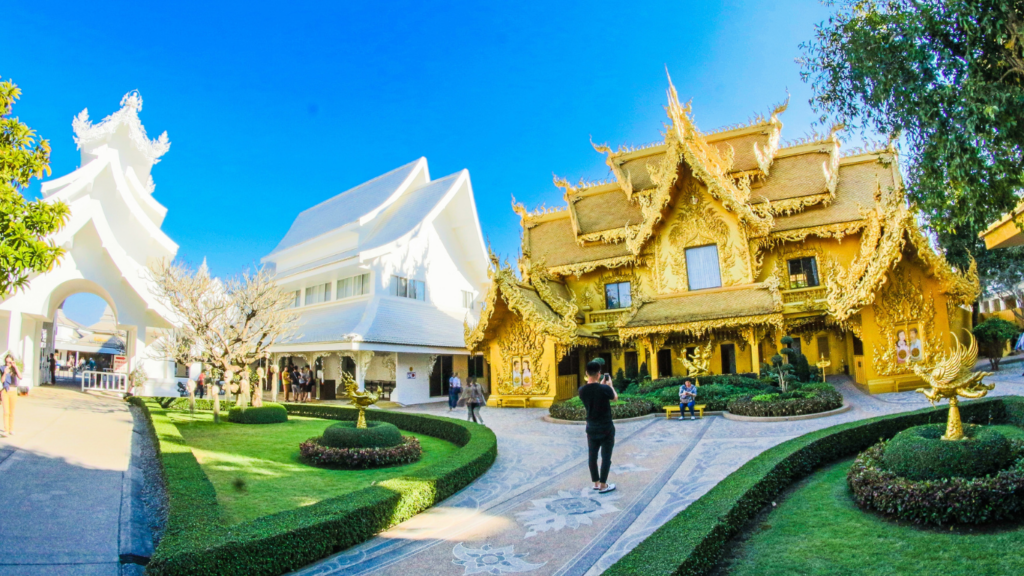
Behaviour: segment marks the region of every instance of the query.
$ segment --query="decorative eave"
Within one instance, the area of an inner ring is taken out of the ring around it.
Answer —
[[[560,277],[574,276],[579,277],[600,268],[613,269],[636,264],[640,257],[633,255],[628,255],[619,257],[569,264],[560,266],[550,267],[546,270],[553,276]]]
[[[158,162],[160,157],[169,150],[170,143],[166,130],[155,140],[150,140],[138,115],[142,108],[142,98],[138,91],[134,90],[126,94],[121,101],[121,109],[113,113],[97,124],[93,125],[89,119],[88,110],[84,109],[73,120],[72,125],[75,135],[74,140],[79,149],[92,143],[110,137],[123,124],[128,127],[130,138],[142,154],[154,163]]]
[[[745,328],[753,326],[770,326],[782,331],[784,323],[784,318],[781,312],[749,316],[696,321],[682,323],[626,328],[619,328],[619,339],[624,342],[656,334],[665,334],[680,333],[698,337],[708,334],[717,329],[740,328]]]

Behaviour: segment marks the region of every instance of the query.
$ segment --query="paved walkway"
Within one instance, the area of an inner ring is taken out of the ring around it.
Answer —
[[[16,406],[15,437],[0,437],[0,486],[4,496],[0,501],[0,576],[106,575],[117,576],[120,572],[119,554],[132,551],[148,555],[144,547],[131,549],[131,476],[128,472],[132,446],[133,418],[126,405],[121,400],[81,393],[74,388],[47,387],[33,388],[29,396],[19,398]]]
[[[297,572],[300,576],[437,574],[452,575],[531,573],[536,575],[591,576],[599,574],[730,473],[766,449],[807,432],[845,422],[928,406],[923,396],[913,392],[868,396],[845,379],[835,381],[853,408],[845,413],[821,419],[780,423],[737,422],[713,416],[695,422],[659,418],[618,424],[610,482],[617,483],[617,491],[600,496],[592,492],[586,461],[585,433],[582,426],[549,424],[541,420],[547,409],[485,409],[483,416],[499,437],[499,456],[493,467],[473,484],[436,507],[362,544]],[[1024,381],[1016,364],[988,379],[999,384],[994,394],[1024,394]],[[447,406],[429,404],[409,411],[448,415]]]

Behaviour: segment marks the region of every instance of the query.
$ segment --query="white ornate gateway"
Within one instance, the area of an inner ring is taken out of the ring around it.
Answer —
[[[154,141],[148,138],[138,115],[142,108],[142,97],[133,91],[122,98],[121,109],[95,125],[90,122],[86,109],[73,120],[74,138],[81,152],[81,167],[70,174],[44,183],[41,192],[47,201],[63,201],[70,206],[70,221],[53,239],[68,251],[53,271],[32,277],[28,288],[0,303],[0,344],[25,360],[25,376],[29,384],[40,383],[40,344],[44,337],[44,324],[51,328],[56,310],[69,295],[84,292],[102,297],[116,314],[117,328],[128,332],[128,372],[141,365],[149,375],[146,394],[175,394],[176,385],[172,363],[161,359],[150,349],[162,330],[170,327],[168,312],[155,297],[146,267],[158,259],[174,259],[178,246],[160,229],[167,210],[152,197],[154,187],[150,169],[170,147],[166,132]]]

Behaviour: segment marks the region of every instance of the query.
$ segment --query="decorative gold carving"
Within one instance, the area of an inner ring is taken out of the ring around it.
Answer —
[[[711,374],[710,366],[712,357],[712,343],[708,341],[707,345],[694,347],[694,353],[688,358],[683,354],[679,354],[676,359],[687,369],[687,375],[697,377]]]
[[[501,369],[497,371],[498,393],[504,395],[545,395],[548,391],[548,367],[542,364],[542,359],[546,334],[542,331],[533,327],[526,321],[515,318],[510,318],[505,332],[498,341],[502,362]],[[513,358],[526,358],[530,360],[532,376],[530,386],[516,385],[513,378]]]
[[[736,262],[743,256],[733,241],[733,235],[728,226],[719,213],[706,199],[694,179],[688,179],[679,198],[677,211],[665,241],[668,245],[666,259],[671,263],[672,269],[681,284],[678,289],[683,290],[688,287],[688,278],[685,254],[685,250],[691,247],[712,244],[717,245],[723,284],[728,286],[745,280],[735,275]]]
[[[994,384],[983,384],[982,379],[992,374],[988,372],[974,372],[978,353],[977,342],[969,331],[970,347],[964,347],[954,333],[955,344],[950,354],[940,359],[929,370],[914,366],[914,372],[929,384],[930,391],[923,388],[916,390],[925,395],[933,406],[943,398],[949,398],[949,409],[946,432],[942,439],[952,441],[964,439],[961,419],[958,406],[959,402],[958,396],[974,399],[983,397],[994,388]]]
[[[907,358],[901,363],[898,357],[900,348],[898,334],[900,326],[914,327],[920,330],[924,337],[921,363],[927,363],[937,358],[943,348],[942,339],[935,329],[935,316],[934,299],[931,294],[926,294],[919,282],[914,282],[903,266],[899,266],[892,272],[892,280],[879,294],[874,306],[875,320],[885,344],[881,351],[877,344],[873,348],[873,363],[877,374],[881,376],[889,376],[912,373],[913,363]]]
[[[350,402],[358,408],[357,428],[367,428],[365,417],[365,411],[366,407],[375,404],[379,398],[378,392],[360,392],[358,383],[348,373],[342,372],[342,383],[344,387],[346,395]]]
[[[571,276],[580,277],[599,268],[613,269],[636,264],[639,258],[633,254],[624,256],[588,262],[576,263],[548,268],[548,272],[554,276]]]
[[[620,339],[630,340],[656,333],[666,334],[676,332],[691,334],[698,337],[708,334],[717,329],[726,328],[737,328],[752,325],[769,325],[781,329],[783,325],[783,317],[781,313],[771,313],[759,315],[698,321],[681,323],[625,328],[619,330]]]
[[[627,224],[625,227],[618,228],[578,235],[576,239],[579,245],[583,246],[589,243],[606,243],[611,244],[623,242],[636,233],[638,226]]]
[[[762,150],[755,141],[753,148],[758,166],[766,178],[769,174],[769,170],[779,146],[781,132],[783,125],[778,116],[788,108],[789,100],[788,95],[786,100],[774,108],[768,121],[769,127],[769,137],[765,147]]]

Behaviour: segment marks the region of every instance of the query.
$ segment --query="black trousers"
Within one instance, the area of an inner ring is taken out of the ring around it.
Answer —
[[[589,465],[592,481],[595,482],[606,483],[611,464],[611,457],[614,445],[615,435],[614,430],[607,433],[591,434],[587,434],[589,453]],[[598,454],[599,450],[601,455],[601,461],[600,472],[597,464]]]

